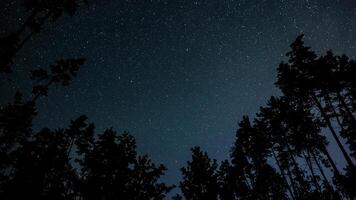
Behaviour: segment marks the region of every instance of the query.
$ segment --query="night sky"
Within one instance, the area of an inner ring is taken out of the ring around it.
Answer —
[[[0,81],[1,102],[7,101],[14,94],[9,91],[18,88],[26,91],[29,85],[28,74],[29,70],[39,66],[45,67],[59,58],[78,57],[86,57],[87,61],[70,87],[64,88],[60,87],[51,89],[48,98],[42,98],[38,104],[39,114],[35,122],[37,129],[46,126],[52,128],[66,127],[71,119],[85,113],[96,126],[99,132],[111,126],[119,132],[129,131],[136,137],[139,151],[150,155],[154,161],[162,163],[169,169],[164,179],[169,183],[177,183],[180,177],[179,169],[189,159],[191,146],[200,145],[211,157],[220,160],[227,158],[234,138],[237,123],[244,114],[254,115],[260,106],[264,106],[269,96],[280,94],[274,85],[276,78],[276,68],[281,61],[286,59],[284,55],[289,49],[289,44],[301,33],[306,34],[306,43],[318,52],[323,52],[331,48],[337,53],[344,53],[355,59],[356,35],[356,1],[352,0],[188,0],[115,1],[111,0],[89,0],[89,6],[81,8],[78,15],[74,17],[63,17],[54,24],[47,24],[41,33],[35,36],[18,55],[16,69],[11,81]],[[0,0],[0,27],[1,35],[8,30],[14,30],[24,19],[24,11],[19,8],[18,2],[9,0]]]

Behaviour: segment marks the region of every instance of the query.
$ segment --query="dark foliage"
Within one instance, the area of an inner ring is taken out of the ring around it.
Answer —
[[[330,51],[320,57],[305,45],[301,34],[291,45],[291,51],[286,54],[288,61],[279,64],[276,85],[282,92],[281,97],[271,97],[265,106],[261,107],[253,121],[245,115],[239,124],[229,160],[222,161],[220,165],[198,147],[192,148],[192,158],[181,170],[183,178],[179,185],[181,193],[171,198],[175,200],[268,200],[272,199],[311,200],[315,199],[330,200],[350,199],[355,198],[356,170],[354,163],[356,156],[356,62],[344,55],[335,55]],[[33,82],[32,95],[26,99],[19,91],[15,93],[13,102],[0,106],[0,199],[41,199],[126,200],[162,200],[173,187],[161,182],[160,178],[166,170],[164,166],[154,164],[147,155],[137,155],[135,138],[128,133],[120,134],[109,128],[102,133],[95,133],[95,126],[83,115],[71,121],[69,127],[55,130],[44,128],[38,131],[33,129],[32,123],[37,114],[36,105],[38,98],[48,95],[48,91],[52,85],[68,86],[76,76],[85,59],[81,58],[59,60],[48,68],[30,70],[30,78]],[[17,31],[0,38],[0,72],[11,73],[14,58],[23,45],[50,20],[54,21],[65,14],[72,16],[85,1],[72,0],[43,1],[39,0],[24,0],[29,15],[26,21]],[[341,169],[330,154],[328,140],[334,140],[346,165],[345,169]]]
[[[46,22],[52,21],[56,21],[57,19],[65,14],[72,16],[76,14],[80,6],[88,4],[87,0],[55,0],[51,1],[41,0],[23,0],[27,13],[27,18],[24,22],[19,28],[19,29],[4,36],[5,37],[0,37],[0,73],[11,73],[14,59],[17,54],[28,41],[37,33],[41,31]]]
[[[280,97],[271,97],[266,106],[261,107],[252,123],[246,115],[239,124],[234,145],[231,151],[231,162],[227,161],[221,162],[219,170],[213,169],[213,173],[206,174],[206,159],[195,159],[188,163],[188,172],[184,167],[183,174],[184,186],[182,192],[186,199],[203,199],[201,198],[192,198],[193,195],[211,193],[208,198],[226,200],[255,199],[290,199],[294,200],[319,199],[332,200],[355,198],[354,184],[356,186],[355,169],[352,157],[355,157],[355,125],[355,98],[356,62],[344,55],[338,56],[329,51],[325,55],[317,56],[310,48],[305,46],[302,34],[291,44],[291,51],[287,53],[288,62],[279,64],[276,84],[284,94]],[[338,166],[329,152],[329,139],[334,139],[347,165],[345,171]],[[217,186],[210,191],[205,188],[207,176],[214,179],[217,173]],[[204,166],[197,170],[195,166]],[[193,151],[193,158],[198,154]],[[205,153],[204,157],[209,158]]]
[[[183,179],[180,183],[180,187],[186,199],[191,200],[212,200],[216,199],[218,194],[217,169],[217,164],[215,160],[211,160],[208,156],[206,152],[202,152],[199,147],[195,147],[191,149],[192,151],[192,160],[187,162],[187,166],[181,169],[183,177]]]
[[[53,200],[68,199],[106,199],[159,200],[164,199],[166,194],[173,188],[160,181],[161,177],[166,169],[163,165],[157,165],[152,162],[147,155],[137,155],[135,139],[127,133],[119,134],[109,128],[102,133],[94,133],[94,124],[88,123],[87,117],[81,116],[71,122],[69,127],[64,129],[51,130],[47,128],[37,131],[32,129],[32,123],[37,114],[36,105],[38,98],[48,95],[48,91],[52,85],[68,86],[86,60],[82,58],[76,59],[61,59],[47,69],[43,68],[31,70],[30,78],[33,82],[32,97],[23,98],[21,92],[16,92],[14,101],[6,105],[0,106],[0,199],[8,200],[17,199],[49,199]],[[22,27],[18,31],[0,39],[0,72],[12,72],[12,62],[17,53],[30,37],[39,31],[47,20],[56,20],[64,14],[74,15],[79,6],[87,1],[67,0],[52,1],[26,0],[25,4],[30,16]]]

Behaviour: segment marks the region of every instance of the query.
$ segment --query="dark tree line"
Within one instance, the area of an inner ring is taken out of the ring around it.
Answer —
[[[225,200],[256,199],[289,199],[293,200],[308,199],[356,199],[355,187],[356,183],[356,169],[354,162],[356,155],[356,126],[355,122],[356,102],[356,61],[350,59],[345,55],[335,55],[329,50],[325,55],[317,56],[310,48],[305,46],[302,34],[291,45],[291,51],[287,53],[288,61],[281,63],[277,69],[278,75],[276,86],[282,91],[283,95],[279,97],[271,97],[265,106],[261,107],[255,118],[251,121],[248,116],[244,116],[237,129],[235,141],[230,156],[230,160],[222,162],[219,168],[207,155],[195,147],[192,151],[192,161],[187,163],[187,167],[182,168],[183,181],[179,185],[186,200],[218,199]],[[344,169],[337,165],[335,159],[330,152],[329,142],[335,143],[338,152],[347,165]]]
[[[245,115],[239,123],[229,160],[219,163],[198,147],[192,148],[192,158],[182,170],[182,180],[178,183],[181,192],[172,198],[178,200],[231,200],[256,199],[307,200],[318,199],[331,200],[352,199],[356,197],[356,168],[354,164],[356,157],[356,62],[344,55],[335,55],[330,51],[320,57],[303,44],[303,36],[299,36],[291,46],[291,51],[286,54],[289,59],[279,65],[276,86],[281,90],[283,95],[279,97],[271,97],[265,106],[261,107],[253,120]],[[107,200],[111,199],[136,200],[157,200],[164,199],[174,186],[169,186],[160,180],[166,168],[151,161],[147,155],[138,155],[134,137],[127,133],[119,134],[110,128],[101,133],[96,133],[94,124],[88,122],[87,116],[81,116],[71,121],[69,127],[52,130],[45,128],[38,131],[32,129],[32,123],[37,114],[36,103],[39,98],[46,96],[52,85],[68,86],[86,60],[82,58],[59,59],[47,68],[29,69],[33,84],[31,96],[27,97],[17,91],[12,102],[0,106],[0,199],[56,199]],[[0,38],[0,75],[10,76],[14,65],[13,61],[25,43],[43,28],[46,22],[54,21],[64,14],[74,15],[80,6],[87,3],[86,1],[72,0],[44,1],[38,0],[23,0],[28,13],[27,18],[18,30]],[[337,164],[331,152],[329,142],[335,143],[338,151],[346,164],[345,168]]]
[[[56,85],[68,86],[86,60],[82,58],[59,59],[47,68],[41,68],[30,70],[30,78],[33,83],[31,96],[27,97],[17,91],[14,96],[14,100],[6,105],[0,105],[0,199],[6,200],[19,199],[39,199],[58,200],[62,199],[101,200],[121,199],[144,200],[157,200],[164,199],[166,195],[173,187],[161,182],[160,178],[166,169],[163,165],[154,164],[147,155],[138,155],[134,137],[127,133],[119,134],[112,129],[108,129],[101,133],[94,133],[95,127],[93,123],[89,123],[86,116],[81,116],[71,122],[68,128],[52,130],[44,128],[39,131],[33,130],[32,123],[37,114],[36,103],[39,98],[47,95],[51,86]],[[27,18],[17,31],[12,32],[0,38],[0,73],[2,77],[10,76],[13,70],[13,61],[26,42],[42,29],[45,24],[55,21],[64,14],[74,15],[80,6],[87,3],[85,0],[58,0],[54,1],[40,0],[23,0],[27,13]]]

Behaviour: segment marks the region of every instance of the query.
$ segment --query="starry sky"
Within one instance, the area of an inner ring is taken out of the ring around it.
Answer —
[[[252,115],[263,105],[271,95],[279,95],[279,91],[273,85],[276,79],[276,68],[281,61],[286,59],[284,55],[289,49],[289,44],[301,33],[306,34],[306,43],[318,52],[323,52],[331,48],[337,53],[344,53],[355,59],[356,35],[356,2],[352,0],[160,0],[141,1],[135,0],[115,1],[111,0],[90,0],[88,7],[82,7],[76,17],[63,17],[54,23],[49,24],[25,46],[16,59],[16,68],[11,81],[0,81],[1,102],[7,101],[13,94],[13,89],[29,90],[28,71],[39,66],[45,67],[58,58],[85,57],[87,61],[69,88],[51,88],[48,98],[40,99],[38,107],[39,113],[34,125],[39,128],[45,126],[52,128],[66,127],[71,119],[85,113],[96,126],[99,132],[111,126],[119,132],[129,131],[136,137],[139,151],[150,155],[155,162],[162,163],[169,169],[163,179],[169,183],[177,183],[180,176],[179,170],[189,158],[191,146],[200,145],[211,157],[220,160],[227,158],[234,138],[237,123],[244,114]],[[0,34],[4,34],[7,30],[15,30],[25,18],[24,12],[19,5],[21,1],[1,0],[0,7]]]

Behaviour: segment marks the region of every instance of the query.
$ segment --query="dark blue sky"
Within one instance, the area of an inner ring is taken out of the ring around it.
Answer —
[[[87,62],[69,88],[57,88],[50,90],[49,98],[40,99],[39,114],[36,120],[36,127],[48,126],[52,128],[65,127],[71,119],[85,113],[96,125],[98,131],[111,126],[120,132],[128,130],[136,137],[140,152],[149,154],[153,160],[165,164],[169,169],[164,179],[175,184],[179,178],[179,170],[189,158],[191,146],[200,145],[210,156],[219,160],[226,158],[233,141],[237,122],[245,114],[253,115],[266,101],[272,95],[278,95],[278,90],[273,86],[276,76],[276,67],[284,59],[290,43],[301,33],[306,34],[306,43],[319,52],[331,49],[338,53],[345,53],[354,59],[356,43],[356,2],[351,0],[187,0],[116,1],[112,0],[90,0],[89,6],[81,9],[80,14],[72,18],[64,17],[53,24],[48,24],[44,30],[30,41],[17,58],[18,65],[13,76],[13,82],[2,82],[0,88],[3,94],[8,94],[1,97],[2,102],[13,94],[8,93],[8,88],[25,88],[28,84],[26,77],[29,69],[38,66],[46,66],[58,58],[73,57],[87,57]],[[16,7],[16,1],[4,0],[0,4],[3,11],[0,14],[0,27],[13,28],[13,23],[21,24],[24,12]],[[15,2],[12,6],[9,2]]]

